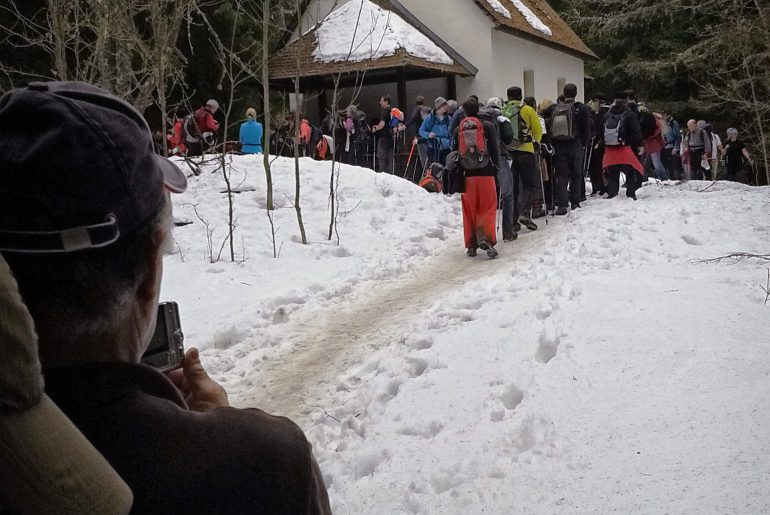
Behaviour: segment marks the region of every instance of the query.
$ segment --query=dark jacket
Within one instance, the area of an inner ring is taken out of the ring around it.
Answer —
[[[496,177],[499,166],[499,149],[495,129],[490,122],[483,121],[484,135],[487,147],[487,151],[490,157],[491,161],[490,165],[485,168],[465,171],[465,177],[490,176]],[[452,148],[458,148],[458,137],[465,115],[458,122],[458,126],[455,130],[452,136]]]
[[[591,127],[589,108],[584,104],[573,99],[568,99],[564,102],[574,104],[573,110],[574,130],[575,140],[579,141],[583,147],[590,145],[591,133]],[[557,104],[554,104],[544,111],[543,116],[546,120],[550,131],[552,114]],[[573,140],[567,141],[554,141],[555,144],[570,144]]]
[[[134,497],[132,513],[239,514],[265,513],[318,514],[330,513],[328,498],[319,469],[312,455],[310,446],[301,430],[288,419],[269,415],[258,409],[219,408],[205,413],[190,411],[176,387],[162,374],[144,365],[129,363],[100,363],[45,371],[46,392],[107,460],[132,489]]]
[[[638,147],[642,146],[642,137],[640,128],[636,113],[635,113],[625,106],[621,105],[613,105],[611,109],[607,113],[602,120],[598,135],[601,143],[604,144],[604,127],[607,120],[611,114],[622,114],[623,118],[621,124],[621,134],[625,146],[630,146],[635,152]]]
[[[404,124],[409,131],[413,134],[417,134],[421,125],[423,121],[422,116],[422,106],[416,106],[409,115],[404,122]]]

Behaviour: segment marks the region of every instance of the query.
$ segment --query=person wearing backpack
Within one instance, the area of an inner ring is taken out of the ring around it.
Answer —
[[[478,117],[483,121],[488,122],[494,127],[500,155],[497,177],[497,184],[500,206],[502,210],[502,228],[503,242],[513,241],[517,239],[519,226],[515,222],[515,210],[514,181],[509,159],[504,147],[512,143],[513,133],[510,121],[502,113],[503,102],[498,96],[488,99],[486,107],[480,108]]]
[[[461,187],[464,235],[465,246],[469,257],[475,257],[479,248],[486,251],[488,258],[496,258],[499,252],[493,247],[497,243],[495,226],[498,201],[495,180],[499,164],[499,151],[493,126],[488,122],[483,122],[478,118],[479,110],[479,102],[469,97],[463,104],[464,118],[459,121],[457,130],[453,133],[453,148],[457,148],[458,158],[458,170],[454,175],[462,179]]]
[[[707,162],[711,157],[712,143],[707,132],[703,127],[699,126],[695,119],[690,119],[687,125],[688,131],[683,139],[683,144],[690,166],[690,171],[689,175],[686,179],[702,180],[707,173],[702,164],[704,157]]]
[[[433,162],[438,162],[444,166],[446,157],[450,150],[449,118],[446,114],[447,108],[447,100],[440,96],[434,100],[434,110],[423,120],[418,132],[421,138],[427,141],[429,153],[428,159]]]
[[[388,173],[392,171],[393,165],[392,165],[394,153],[394,138],[393,131],[390,125],[391,117],[391,99],[390,95],[382,95],[380,99],[381,114],[378,123],[372,127],[372,133],[377,135],[376,150],[376,171]]]
[[[584,148],[590,143],[590,123],[588,109],[584,104],[576,101],[577,91],[577,86],[569,82],[563,89],[564,101],[558,103],[550,108],[547,119],[549,132],[555,149],[556,193],[556,215],[567,215],[570,204],[573,210],[580,207],[582,193]]]
[[[613,105],[607,103],[606,97],[600,93],[593,95],[591,110],[591,129],[592,136],[591,143],[593,146],[589,163],[589,174],[592,187],[591,197],[599,196],[600,197],[606,194],[606,187],[602,164],[604,151],[600,136],[602,129],[602,121]]]
[[[219,105],[217,101],[213,99],[209,99],[205,104],[199,108],[185,120],[184,128],[186,133],[186,138],[188,149],[188,155],[193,156],[199,156],[203,154],[204,150],[213,145],[216,132],[219,130],[219,124],[214,115],[219,109]]]
[[[510,156],[514,183],[521,182],[521,189],[518,195],[518,204],[514,208],[514,221],[526,227],[531,231],[537,230],[537,225],[532,221],[531,216],[532,203],[540,194],[540,182],[538,178],[538,170],[533,142],[540,144],[542,136],[542,131],[536,111],[529,105],[522,103],[522,88],[514,86],[507,89],[508,101],[502,111],[502,115],[509,119],[513,134],[511,141],[505,148]]]
[[[617,93],[615,97],[614,103],[603,119],[599,133],[600,142],[604,149],[604,153],[602,165],[608,175],[607,198],[614,198],[618,194],[620,186],[620,173],[624,173],[626,178],[626,195],[630,198],[636,200],[635,192],[640,185],[644,170],[642,165],[637,156],[643,152],[641,131],[636,114],[628,108],[626,96],[622,93]]]

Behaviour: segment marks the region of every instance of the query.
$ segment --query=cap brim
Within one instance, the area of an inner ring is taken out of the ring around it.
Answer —
[[[160,168],[163,173],[165,187],[172,193],[182,193],[186,191],[187,187],[187,181],[183,172],[171,161],[161,156],[156,156],[156,159]]]

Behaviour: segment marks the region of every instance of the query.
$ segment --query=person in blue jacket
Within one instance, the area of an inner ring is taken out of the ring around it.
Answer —
[[[449,118],[446,113],[447,109],[447,100],[442,97],[437,97],[434,102],[434,109],[432,113],[424,119],[419,131],[420,138],[426,139],[429,153],[429,160],[440,163],[444,166],[446,157],[450,151],[451,139],[451,135],[449,131]]]
[[[241,145],[241,152],[246,154],[261,153],[263,150],[262,146],[263,130],[262,124],[256,120],[256,112],[254,108],[249,108],[246,112],[246,121],[241,124],[239,137]]]

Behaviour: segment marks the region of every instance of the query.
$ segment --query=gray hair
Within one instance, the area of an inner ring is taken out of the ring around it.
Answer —
[[[140,282],[148,270],[148,254],[159,246],[163,253],[171,248],[171,200],[167,197],[151,219],[134,233],[106,247],[66,254],[25,254],[3,253],[17,281],[20,292],[35,322],[40,337],[41,351],[43,345],[56,345],[63,349],[95,342],[114,331],[118,324],[129,311],[128,307]],[[162,242],[157,241],[156,235],[159,230],[164,234]]]

